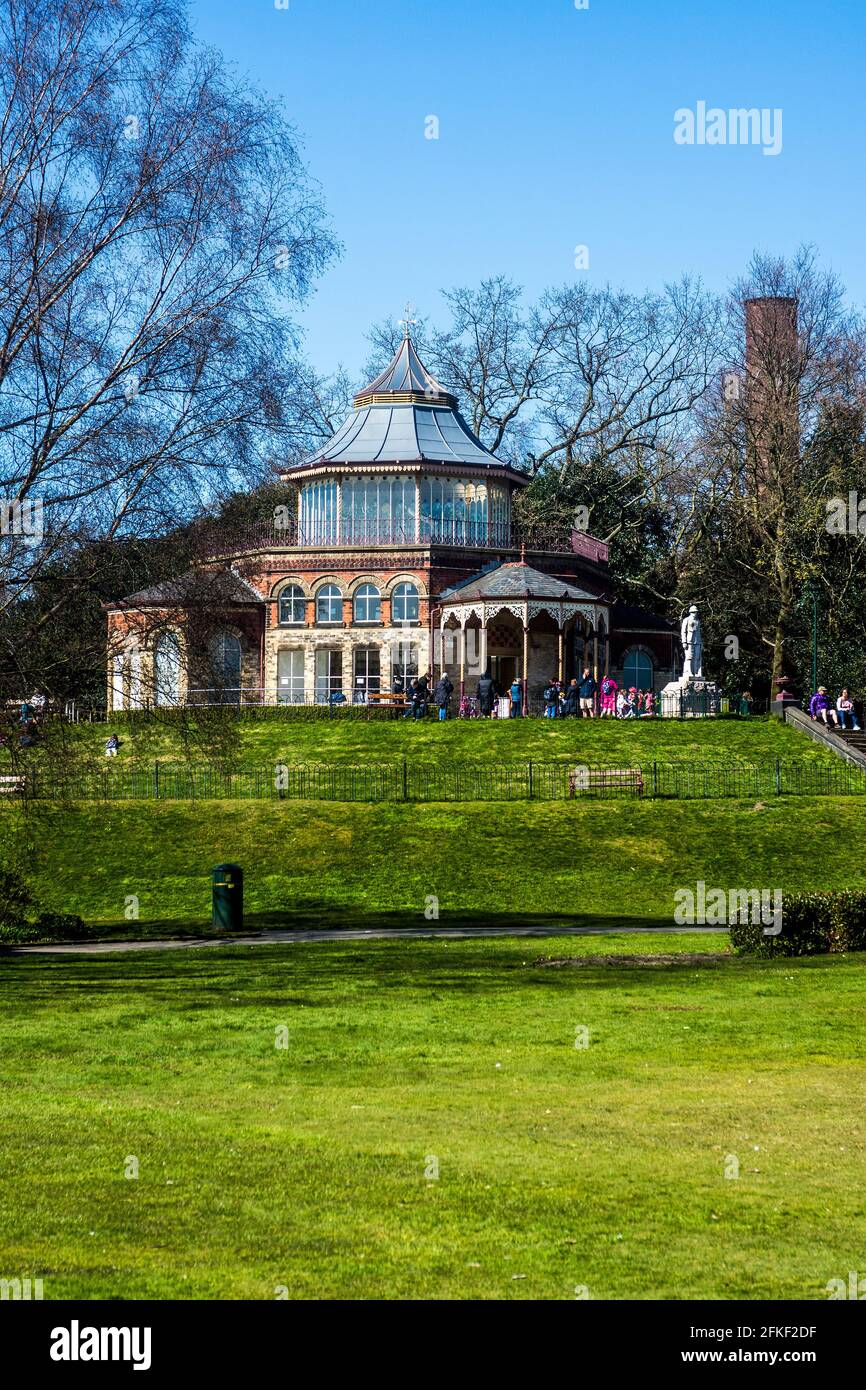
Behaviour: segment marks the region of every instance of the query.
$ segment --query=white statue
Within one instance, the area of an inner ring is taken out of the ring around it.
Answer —
[[[692,604],[689,609],[681,624],[681,639],[684,651],[683,681],[690,678],[702,678],[702,637],[701,626],[697,606]]]

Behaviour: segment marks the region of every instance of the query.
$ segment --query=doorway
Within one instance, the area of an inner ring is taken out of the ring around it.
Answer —
[[[491,675],[497,687],[502,693],[506,692],[517,677],[518,671],[516,656],[499,656],[495,655],[490,658]]]

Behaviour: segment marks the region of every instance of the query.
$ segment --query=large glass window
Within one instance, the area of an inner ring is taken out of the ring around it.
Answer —
[[[180,643],[176,633],[166,632],[161,635],[156,645],[154,665],[155,685],[154,691],[155,703],[159,706],[172,706],[180,703],[181,665],[182,661]]]
[[[406,582],[396,585],[392,593],[392,623],[415,622],[419,620],[419,595],[418,590],[414,584]]]
[[[303,591],[298,585],[288,585],[280,591],[278,609],[278,620],[280,625],[300,625],[305,622],[306,610],[306,599]]]
[[[112,662],[112,710],[117,711],[124,710],[125,698],[124,686],[125,676],[125,657],[123,653],[114,654]]]
[[[240,641],[234,634],[222,631],[213,635],[209,644],[209,651],[212,693],[211,698],[216,702],[239,703],[240,695],[242,660]]]
[[[130,668],[129,701],[131,709],[139,708],[141,704],[141,657],[140,652],[137,648],[130,651]]]
[[[367,583],[360,586],[356,591],[354,597],[354,621],[358,623],[377,622],[381,621],[381,599],[379,590],[375,585]]]
[[[304,651],[299,648],[279,650],[277,656],[277,699],[279,704],[303,704],[305,697]]]
[[[392,543],[412,542],[415,538],[415,516],[416,494],[414,476],[389,475],[380,477],[346,478],[342,484],[341,517],[341,532],[345,543]]]
[[[508,495],[505,487],[489,486],[486,482],[463,481],[446,477],[435,476],[421,479],[421,538],[461,544],[508,544]]]
[[[300,524],[300,540],[302,544],[319,544],[333,542],[337,540],[337,485],[335,480],[324,480],[306,484],[301,491]]]
[[[342,621],[342,595],[340,590],[335,584],[329,584],[320,588],[316,596],[316,623],[337,623]]]
[[[342,693],[342,652],[338,650],[318,649],[315,655],[315,678],[316,700],[320,703],[327,703],[332,702],[332,697]]]
[[[625,654],[622,667],[623,683],[627,688],[646,689],[653,689],[654,669],[652,660],[648,654],[636,648],[632,648]]]
[[[418,676],[419,672],[418,666],[419,650],[417,646],[409,642],[399,641],[394,644],[391,651],[391,672],[392,684],[398,675],[402,680],[404,690],[410,680]]]
[[[380,692],[380,652],[378,647],[363,647],[354,649],[353,703],[365,703],[370,692]]]

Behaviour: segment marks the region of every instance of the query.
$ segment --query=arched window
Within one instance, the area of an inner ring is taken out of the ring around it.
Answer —
[[[209,653],[213,694],[211,698],[217,703],[240,703],[242,663],[241,643],[236,636],[223,630],[212,636],[209,646]]]
[[[396,586],[392,595],[392,622],[414,622],[419,620],[419,597],[418,590],[414,584],[404,582]]]
[[[306,614],[306,600],[302,589],[297,585],[288,585],[279,593],[278,614],[278,621],[280,625],[300,625],[304,623]]]
[[[155,703],[159,706],[172,706],[180,703],[181,670],[182,660],[180,643],[176,633],[168,631],[162,634],[156,644],[154,664],[155,686],[154,691]]]
[[[631,648],[624,654],[622,669],[623,683],[627,688],[646,689],[652,689],[654,681],[654,666],[651,657],[645,652],[637,648]]]
[[[342,619],[342,597],[340,589],[335,584],[327,584],[318,591],[316,598],[316,622],[321,623],[339,623]]]
[[[130,670],[129,695],[130,707],[134,709],[141,707],[141,655],[138,648],[134,648],[129,652]]]
[[[124,653],[117,653],[113,656],[112,665],[112,710],[119,711],[124,710],[125,698],[125,657]]]
[[[355,622],[378,622],[381,618],[381,602],[380,593],[377,587],[369,582],[360,586],[355,592],[353,613]]]

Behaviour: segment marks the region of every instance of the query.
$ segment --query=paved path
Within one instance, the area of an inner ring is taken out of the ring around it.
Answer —
[[[275,930],[252,935],[221,938],[151,939],[132,941],[108,941],[36,945],[11,948],[13,954],[71,954],[95,955],[136,951],[195,949],[232,946],[257,946],[316,941],[357,941],[375,939],[429,938],[467,939],[489,937],[534,937],[577,936],[623,934],[670,935],[703,933],[717,934],[726,928],[712,927],[640,927],[623,925],[615,927],[532,927],[448,928],[418,927],[369,929]]]

